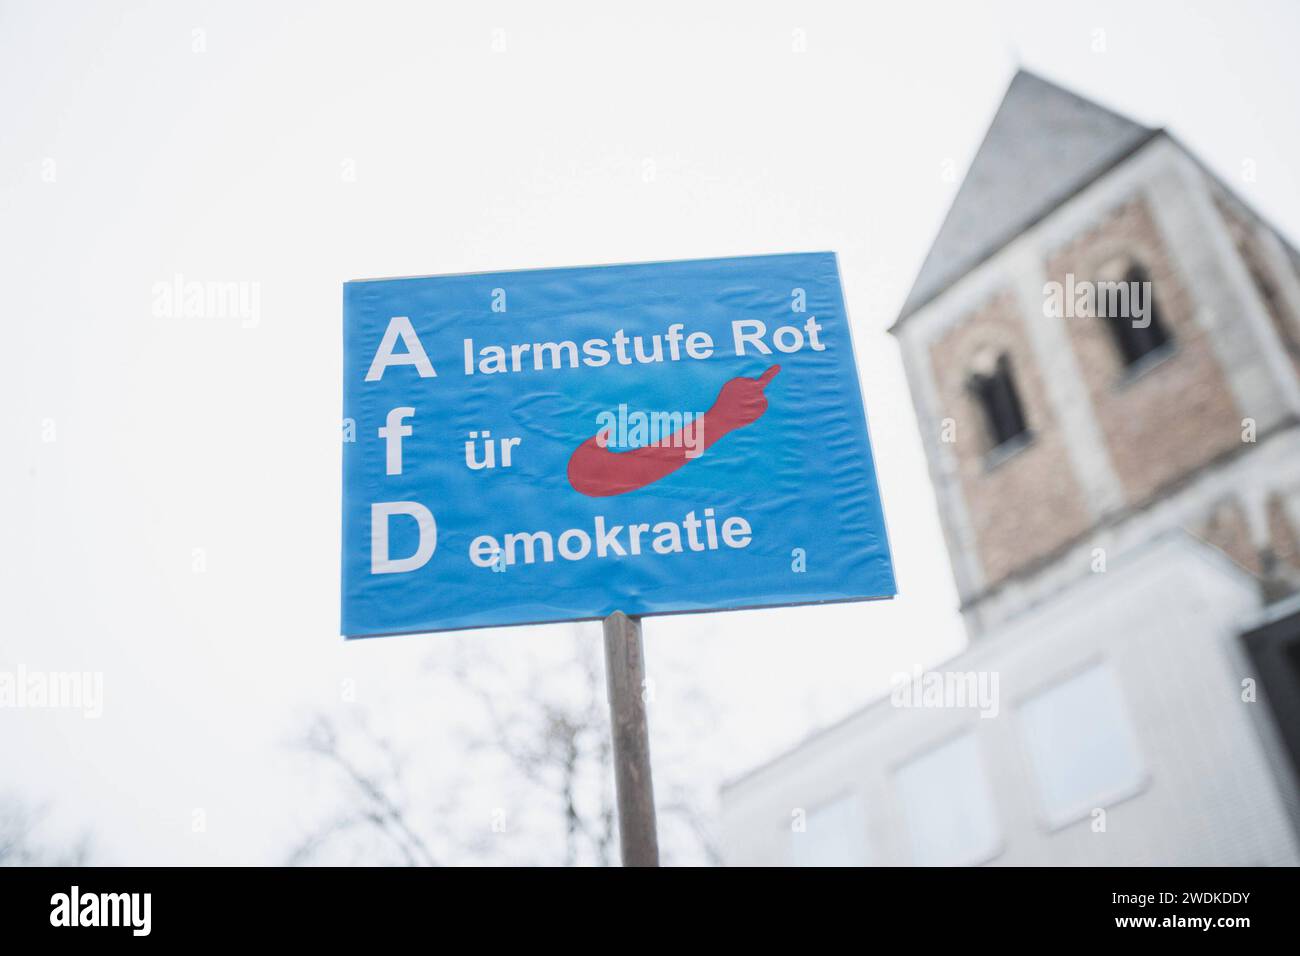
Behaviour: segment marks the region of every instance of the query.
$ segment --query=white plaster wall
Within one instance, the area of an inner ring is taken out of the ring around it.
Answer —
[[[1241,701],[1242,664],[1236,649],[1238,634],[1260,614],[1258,591],[1250,577],[1215,550],[1182,533],[1166,534],[1103,573],[1090,576],[951,661],[945,670],[992,670],[999,674],[999,716],[982,719],[975,710],[897,709],[885,698],[724,789],[722,804],[723,855],[729,865],[788,865],[791,851],[791,813],[850,792],[857,796],[866,822],[864,854],[875,864],[907,865],[912,852],[892,773],[899,765],[961,731],[974,732],[992,784],[1002,840],[992,864],[1055,865],[1275,865],[1300,863],[1293,826],[1251,708],[1265,706]],[[1088,817],[1053,830],[1044,822],[1017,723],[1017,705],[1039,690],[1096,661],[1105,661],[1118,681],[1147,773],[1141,791],[1107,809],[1107,831],[1094,833]]]

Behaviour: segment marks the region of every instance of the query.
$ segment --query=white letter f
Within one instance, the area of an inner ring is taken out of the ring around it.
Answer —
[[[414,416],[416,410],[412,407],[397,407],[389,411],[385,425],[378,429],[379,436],[386,439],[386,475],[398,475],[402,473],[402,438],[413,434],[412,427],[401,423],[403,419]]]

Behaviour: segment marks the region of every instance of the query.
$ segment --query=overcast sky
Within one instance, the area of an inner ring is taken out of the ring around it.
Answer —
[[[55,829],[92,828],[103,863],[276,862],[312,801],[312,782],[284,747],[313,710],[339,710],[342,680],[355,680],[359,699],[409,722],[408,746],[440,748],[449,720],[410,677],[436,643],[471,642],[517,657],[564,630],[544,627],[342,643],[338,629],[342,281],[355,278],[830,249],[839,253],[901,593],[895,602],[647,620],[648,670],[692,682],[711,699],[718,721],[689,729],[722,777],[738,774],[882,692],[895,672],[942,661],[964,644],[931,489],[890,325],[960,180],[998,103],[1018,63],[1150,125],[1165,125],[1294,240],[1300,233],[1300,126],[1296,120],[1300,5],[1292,2],[1148,3],[473,3],[82,3],[0,0],[0,268],[5,294],[0,433],[3,437],[0,669],[103,671],[104,715],[0,709],[0,787],[55,804]],[[156,317],[153,286],[174,278],[257,283],[257,321]],[[652,708],[656,737],[680,715]],[[196,808],[207,814],[207,832],[191,832]]]

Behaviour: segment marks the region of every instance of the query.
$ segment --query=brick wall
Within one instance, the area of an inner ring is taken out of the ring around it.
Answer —
[[[1242,567],[1258,576],[1263,573],[1261,554],[1251,540],[1249,525],[1242,504],[1235,499],[1226,499],[1214,505],[1202,526],[1191,530],[1206,541],[1221,550]]]
[[[1265,307],[1269,319],[1282,341],[1294,368],[1300,374],[1300,318],[1293,315],[1284,303],[1255,235],[1253,225],[1244,213],[1235,208],[1223,196],[1215,196],[1216,207],[1223,218],[1238,253],[1250,274],[1251,280]]]
[[[1108,323],[1116,319],[1080,318],[1064,319],[1114,467],[1130,505],[1142,504],[1171,482],[1191,472],[1221,453],[1241,447],[1241,417],[1209,338],[1197,318],[1197,305],[1173,266],[1146,202],[1136,199],[1119,208],[1101,224],[1051,255],[1046,265],[1049,279],[1064,283],[1067,273],[1073,273],[1076,281],[1093,280],[1103,265],[1119,256],[1132,257],[1148,270],[1162,323],[1173,341],[1170,356],[1135,375],[1127,373]]]
[[[1011,292],[1001,292],[933,343],[930,355],[938,391],[939,417],[955,420],[954,453],[986,583],[992,584],[1084,532],[1090,521],[1064,445],[1066,438],[1052,413],[1024,324]],[[967,384],[979,354],[1008,354],[1031,437],[1029,444],[992,466],[989,458],[990,442],[982,410]]]

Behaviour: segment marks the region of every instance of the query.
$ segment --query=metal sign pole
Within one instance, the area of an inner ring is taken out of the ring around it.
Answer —
[[[648,725],[643,690],[645,671],[640,620],[617,611],[603,620],[607,685],[609,701],[622,862],[624,866],[659,866],[654,800],[649,750]]]

